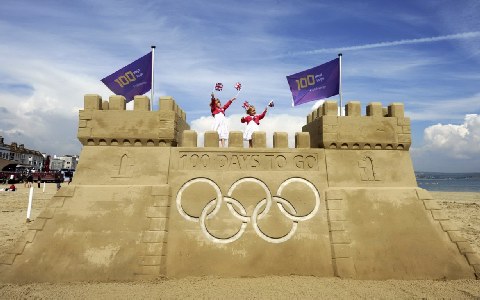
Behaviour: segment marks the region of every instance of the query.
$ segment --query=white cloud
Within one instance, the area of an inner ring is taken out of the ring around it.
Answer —
[[[428,127],[424,131],[425,147],[431,150],[441,151],[454,158],[467,159],[480,156],[480,115],[474,114],[469,114],[465,116],[464,123],[460,125],[450,124],[438,124]]]
[[[427,127],[424,131],[424,146],[412,149],[412,156],[416,170],[425,171],[470,172],[478,172],[480,169],[480,115],[476,114],[466,114],[463,124],[438,124]]]
[[[79,153],[80,145],[76,137],[78,120],[78,109],[83,107],[83,96],[90,91],[98,91],[98,80],[82,73],[72,73],[63,66],[50,61],[28,60],[29,67],[18,68],[24,58],[20,56],[8,59],[1,59],[3,70],[9,75],[9,81],[26,87],[23,91],[0,92],[0,105],[5,111],[0,113],[0,135],[3,135],[7,143],[15,142],[25,144],[26,148],[59,155]],[[106,87],[100,90],[107,93]]]

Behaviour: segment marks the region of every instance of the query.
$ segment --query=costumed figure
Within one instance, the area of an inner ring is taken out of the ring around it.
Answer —
[[[251,105],[246,101],[244,102],[243,106],[246,110],[247,116],[241,118],[241,122],[247,124],[243,136],[244,140],[249,142],[249,148],[253,147],[252,140],[252,133],[259,130],[260,121],[265,117],[268,107],[273,107],[274,105],[273,100],[269,102],[269,103],[262,113],[256,116],[256,111],[255,107]]]
[[[225,142],[228,138],[229,134],[227,120],[225,116],[225,112],[232,103],[236,98],[235,96],[226,103],[226,104],[222,106],[220,100],[214,96],[214,92],[211,95],[211,100],[210,104],[212,116],[214,117],[214,124],[212,130],[218,131],[219,139],[219,144],[221,147],[225,147]]]

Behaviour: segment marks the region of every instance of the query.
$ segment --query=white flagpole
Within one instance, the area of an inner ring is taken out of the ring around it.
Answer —
[[[154,91],[154,55],[156,46],[152,45],[151,47],[152,51],[152,66],[151,83],[151,98],[150,102],[151,106],[150,110],[153,110]]]
[[[342,53],[340,53],[338,54],[339,60],[339,88],[340,106],[340,116],[342,116],[342,83],[341,85],[342,79],[341,75],[342,73]]]
[[[32,187],[34,186],[30,187],[29,196],[29,198],[27,210],[27,214],[26,221],[27,223],[31,221],[30,219],[32,206],[33,197],[34,187]]]

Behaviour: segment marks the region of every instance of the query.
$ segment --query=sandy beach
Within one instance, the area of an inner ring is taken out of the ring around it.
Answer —
[[[180,279],[162,279],[146,282],[123,282],[101,283],[92,282],[70,283],[40,283],[20,285],[0,283],[0,299],[99,299],[132,299],[210,298],[257,299],[326,298],[345,299],[360,298],[403,299],[417,298],[480,299],[480,281],[472,280],[439,281],[433,280],[415,280],[411,281],[395,280],[376,281],[350,280],[335,278],[322,278],[303,276],[270,276],[259,278],[237,278],[195,277]],[[449,216],[459,227],[463,235],[472,245],[475,250],[480,253],[480,193],[440,192],[431,192],[432,196],[439,201]],[[29,189],[20,184],[17,192],[0,192],[0,256],[8,250],[27,228],[26,219]],[[56,184],[47,184],[44,192],[35,185],[33,206],[31,216],[33,221],[56,192]]]

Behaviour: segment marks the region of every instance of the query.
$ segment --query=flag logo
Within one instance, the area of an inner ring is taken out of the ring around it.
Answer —
[[[293,99],[293,105],[296,106],[311,101],[327,98],[339,94],[340,72],[340,62],[339,57],[333,60],[321,65],[286,77],[291,90]]]
[[[216,83],[215,88],[216,91],[222,91],[223,87],[223,84],[221,83]]]
[[[127,102],[133,100],[135,95],[142,95],[151,90],[152,85],[151,81],[152,71],[152,52],[149,53],[101,80],[111,91],[117,95],[121,95],[125,97]]]

